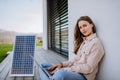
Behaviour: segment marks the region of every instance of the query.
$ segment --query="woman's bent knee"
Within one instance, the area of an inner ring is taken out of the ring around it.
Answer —
[[[41,63],[40,66],[43,68],[47,68],[51,66],[52,66],[52,64],[47,62],[43,62],[45,63]]]

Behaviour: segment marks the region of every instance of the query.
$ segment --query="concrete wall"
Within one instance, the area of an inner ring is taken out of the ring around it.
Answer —
[[[43,8],[43,47],[46,51],[48,48],[48,43],[47,38],[48,40],[47,35],[47,0],[42,0],[43,6],[42,4]]]
[[[69,44],[69,59],[73,58],[73,39],[73,35],[74,27],[76,23],[76,21],[80,16],[87,15],[91,17],[95,23],[97,27],[97,32],[103,43],[105,50],[105,57],[103,59],[102,64],[101,64],[99,73],[97,77],[97,80],[120,80],[120,74],[119,76],[120,70],[120,60],[119,62],[120,56],[120,35],[119,37],[120,31],[120,0],[68,0],[69,22]]]

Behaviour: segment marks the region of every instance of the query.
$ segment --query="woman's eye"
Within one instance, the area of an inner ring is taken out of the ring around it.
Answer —
[[[88,25],[84,24],[83,27],[86,27]]]
[[[82,27],[78,27],[81,29],[82,29]]]

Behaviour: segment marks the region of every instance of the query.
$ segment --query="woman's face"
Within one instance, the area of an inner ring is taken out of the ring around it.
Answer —
[[[93,26],[94,25],[89,23],[89,22],[82,20],[83,21],[79,21],[78,24],[79,28],[81,33],[86,37],[92,34],[93,34],[93,29],[92,31]]]

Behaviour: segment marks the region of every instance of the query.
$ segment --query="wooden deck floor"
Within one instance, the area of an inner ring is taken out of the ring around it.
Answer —
[[[56,54],[56,53],[49,50],[47,50],[47,51],[43,49],[40,47],[36,47],[35,54],[35,58],[36,60],[34,68],[34,74],[35,72],[34,77],[27,77],[29,76],[21,77],[10,77],[10,71],[11,67],[12,59],[13,54],[11,53],[9,54],[5,60],[1,63],[0,64],[0,80],[40,80],[38,69],[40,63],[44,62],[57,63],[64,61],[65,61],[68,59],[58,54]]]

